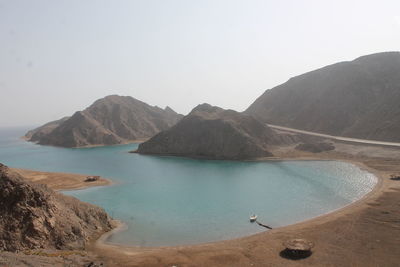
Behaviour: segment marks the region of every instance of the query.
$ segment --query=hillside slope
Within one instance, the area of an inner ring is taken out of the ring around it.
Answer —
[[[400,142],[400,52],[386,52],[361,57],[349,62],[342,62],[300,75],[291,79],[283,84],[266,91],[246,110],[244,114],[250,114],[265,122],[282,126],[334,135],[375,140]]]
[[[55,192],[44,185],[35,184],[27,181],[21,176],[4,165],[0,164],[0,208],[1,212],[0,221],[0,250],[11,251],[26,249],[36,249],[40,248],[53,249],[83,249],[88,241],[111,229],[111,220],[107,214],[101,208]]]
[[[190,113],[174,126],[169,129],[158,134],[146,142],[139,145],[137,152],[143,154],[173,155],[180,156],[199,157],[215,159],[243,159],[272,156],[272,153],[267,149],[272,145],[279,145],[293,142],[294,136],[285,136],[277,134],[271,129],[263,123],[252,117],[231,110],[227,110],[207,104],[202,104],[193,109]]]

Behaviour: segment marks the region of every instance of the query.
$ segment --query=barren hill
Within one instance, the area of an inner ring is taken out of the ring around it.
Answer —
[[[192,111],[174,126],[169,129],[158,134],[146,142],[139,145],[137,153],[148,154],[170,155],[200,157],[215,159],[243,159],[272,156],[271,152],[268,150],[269,146],[291,143],[297,137],[280,135],[261,122],[251,116],[245,115],[232,110],[227,110],[207,104],[202,104],[193,109]]]
[[[361,57],[349,62],[343,62],[324,67],[293,78],[283,84],[266,91],[244,112],[250,114],[265,122],[282,126],[334,135],[365,139],[400,142],[400,52],[386,52]]]
[[[34,141],[44,145],[50,145],[66,147],[78,147],[92,145],[108,145],[125,143],[130,141],[146,139],[163,130],[167,129],[176,123],[183,116],[178,114],[168,107],[164,109],[155,106],[151,106],[143,102],[128,96],[123,96],[111,95],[96,101],[89,107],[83,111],[78,111],[70,117],[46,124],[26,134],[26,138],[30,141]]]

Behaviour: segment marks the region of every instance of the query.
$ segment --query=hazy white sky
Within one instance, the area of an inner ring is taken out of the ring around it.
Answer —
[[[129,95],[153,105],[164,107],[168,105],[179,112],[185,114],[198,104],[206,102],[211,104],[242,111],[266,90],[286,81],[291,77],[339,61],[351,60],[359,56],[378,52],[400,50],[400,1],[369,1],[363,0],[307,1],[296,0],[290,1],[212,0],[208,1],[170,0],[115,1],[47,0],[0,0],[0,126],[36,125],[68,115],[89,105],[97,99],[110,94]]]

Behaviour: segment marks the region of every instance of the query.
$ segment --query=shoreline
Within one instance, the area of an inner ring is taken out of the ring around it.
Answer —
[[[21,136],[20,139],[33,144],[36,145],[43,146],[47,146],[59,148],[75,149],[88,148],[106,147],[113,146],[123,145],[134,144],[138,144],[146,141],[150,139],[151,138],[145,138],[132,140],[128,140],[121,143],[115,144],[103,144],[89,145],[73,147],[68,147],[58,146],[49,144],[43,145],[45,144],[39,144],[39,143],[35,141],[31,141],[27,138],[25,136]]]
[[[340,161],[352,164],[374,175],[377,180],[371,191],[354,201],[343,207],[300,222],[251,235],[232,239],[212,242],[189,245],[154,247],[143,247],[115,244],[107,242],[107,238],[114,232],[105,234],[106,238],[98,239],[89,250],[103,256],[104,260],[116,261],[120,264],[127,264],[129,260],[133,260],[132,255],[139,258],[132,263],[125,266],[158,266],[150,262],[152,257],[162,258],[163,263],[170,262],[171,259],[176,259],[174,263],[183,265],[199,261],[196,255],[200,252],[211,256],[206,260],[202,258],[201,263],[215,257],[227,250],[240,250],[252,243],[257,243],[264,241],[274,247],[279,247],[278,251],[272,255],[262,257],[273,266],[281,262],[287,264],[292,263],[279,256],[279,249],[283,249],[282,244],[283,239],[278,241],[274,240],[277,236],[285,236],[289,235],[302,238],[305,234],[293,235],[293,232],[306,230],[317,233],[322,231],[313,228],[317,227],[324,228],[324,225],[332,223],[338,225],[336,221],[353,216],[354,213],[359,213],[368,209],[370,204],[386,194],[393,183],[387,178],[389,173],[394,173],[390,170],[379,170],[368,165],[366,161],[384,162],[386,159],[356,158],[351,158],[341,157],[334,154],[328,157],[316,155],[300,157],[294,157],[286,158],[282,157],[271,159],[258,159],[261,161],[282,161],[293,160],[297,161],[310,160],[323,160]],[[212,261],[212,265],[219,266],[224,266],[228,263],[224,261],[218,262]],[[316,245],[328,246],[328,242],[318,241]],[[180,259],[179,254],[190,255],[185,259]],[[231,266],[248,266],[251,264],[236,265],[232,263]],[[346,236],[337,235],[341,238],[346,238]],[[400,190],[400,183],[396,185]],[[335,259],[340,261],[340,257]],[[325,231],[330,229],[322,229]],[[117,228],[117,231],[122,230]]]
[[[61,191],[80,190],[100,186],[109,186],[114,184],[111,180],[100,177],[100,180],[93,182],[84,182],[84,180],[88,175],[72,173],[54,172],[48,172],[25,169],[17,168],[12,168],[30,181],[37,183],[45,184],[56,191]],[[287,225],[272,229],[272,230],[281,229],[316,220],[321,217],[324,217],[348,208],[367,198],[381,187],[382,179],[375,171],[361,162],[353,160],[343,159],[328,159],[315,157],[281,158],[276,157],[274,158],[260,158],[250,161],[266,162],[289,161],[339,161],[355,165],[361,169],[373,174],[377,180],[373,188],[367,193],[360,198],[353,201],[341,207],[320,215]],[[238,240],[256,235],[264,234],[262,233],[257,233],[229,239],[213,241],[202,243],[166,246],[154,246],[144,247],[132,245],[127,245],[109,242],[106,240],[116,232],[122,231],[126,229],[126,225],[123,221],[115,220],[116,224],[114,229],[104,234],[96,240],[95,245],[103,248],[118,249],[126,248],[142,250],[155,250],[159,249],[188,247],[232,241],[233,240]]]
[[[187,266],[286,266],[296,262],[295,266],[322,265],[328,262],[333,266],[349,266],[348,262],[354,259],[352,255],[362,255],[365,259],[357,259],[356,266],[397,266],[391,262],[399,263],[400,258],[400,248],[397,243],[393,244],[392,240],[394,236],[400,236],[400,229],[386,223],[379,223],[388,212],[386,208],[398,203],[400,196],[394,195],[396,190],[400,191],[400,182],[392,181],[388,178],[390,174],[396,173],[400,174],[400,157],[395,156],[376,158],[360,155],[357,151],[353,155],[339,151],[315,154],[307,152],[298,152],[291,153],[287,150],[282,153],[277,153],[277,157],[256,159],[263,162],[274,161],[341,161],[355,165],[361,169],[373,174],[377,180],[376,184],[367,194],[343,207],[309,219],[263,232],[242,237],[205,243],[174,246],[152,247],[144,247],[116,244],[106,241],[116,231],[124,230],[123,222],[117,222],[114,229],[93,240],[87,247],[87,251],[96,255],[109,266],[167,266],[172,265]],[[290,238],[306,238],[317,244],[312,257],[303,260],[294,262],[281,257],[280,253],[283,248],[282,242]],[[379,255],[364,249],[370,244],[382,240],[389,240],[389,242],[380,244]],[[375,209],[379,210],[378,214],[371,213]],[[384,228],[379,231],[375,228]]]
[[[95,245],[96,247],[100,247],[104,249],[119,249],[117,250],[129,249],[141,251],[154,251],[168,249],[173,249],[206,245],[223,243],[233,241],[239,241],[243,239],[264,234],[268,231],[279,230],[294,227],[297,225],[306,224],[320,218],[330,216],[340,212],[351,208],[352,206],[360,204],[365,201],[372,195],[379,193],[384,179],[375,171],[361,162],[347,160],[308,158],[292,158],[288,159],[282,158],[276,158],[272,159],[268,158],[260,158],[254,161],[265,162],[288,161],[332,161],[343,162],[354,165],[363,170],[375,176],[376,182],[370,191],[346,205],[319,215],[297,222],[287,225],[271,229],[264,232],[252,234],[234,238],[200,243],[178,245],[164,246],[144,246],[128,245],[109,242],[107,241],[114,233],[126,230],[128,228],[123,221],[119,221],[115,228],[109,232],[103,234],[100,238],[96,240]]]
[[[48,172],[17,168],[11,168],[22,175],[30,181],[37,183],[44,184],[57,191],[62,191],[83,190],[91,187],[104,186],[109,186],[115,184],[111,180],[100,177],[100,180],[93,182],[84,182],[84,180],[88,175],[72,173],[54,172]],[[360,198],[349,203],[344,206],[308,219],[269,230],[269,231],[279,229],[287,228],[299,224],[303,224],[332,214],[351,207],[359,202],[363,201],[376,191],[379,190],[382,185],[382,178],[377,174],[375,170],[358,161],[345,159],[322,159],[317,157],[281,158],[275,157],[273,158],[260,158],[248,161],[266,162],[289,161],[336,161],[348,163],[356,166],[374,175],[376,179],[376,183],[371,190]],[[173,248],[190,247],[202,245],[218,243],[241,239],[262,234],[264,233],[258,233],[224,240],[220,240],[201,243],[188,244],[173,246],[154,246],[144,247],[132,245],[127,245],[108,242],[107,239],[116,232],[125,230],[127,226],[123,221],[115,220],[115,228],[108,232],[104,233],[101,237],[96,240],[96,245],[100,246],[104,248],[108,247],[113,248],[127,248],[153,250],[169,248]],[[61,178],[65,181],[74,180],[73,184],[63,183],[59,185],[52,182],[45,181],[49,179],[58,180]],[[77,180],[81,180],[79,182],[75,182]]]

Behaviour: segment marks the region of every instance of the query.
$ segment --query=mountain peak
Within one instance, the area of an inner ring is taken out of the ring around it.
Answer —
[[[176,123],[182,116],[171,109],[164,110],[160,108],[151,106],[141,101],[129,96],[109,95],[96,101],[83,111],[76,112],[72,117],[60,121],[52,122],[51,127],[45,125],[27,133],[28,140],[38,142],[39,144],[60,146],[67,147],[76,147],[94,145],[108,145],[126,143],[131,141],[147,139],[161,131],[167,129]],[[35,135],[35,139],[31,138]]]
[[[211,113],[219,111],[223,111],[223,109],[219,107],[215,106],[213,106],[207,103],[197,105],[195,108],[194,107],[190,113],[199,112],[206,112]]]
[[[166,106],[164,110],[165,111],[171,113],[178,114],[178,113],[174,111],[171,107],[167,106]]]

